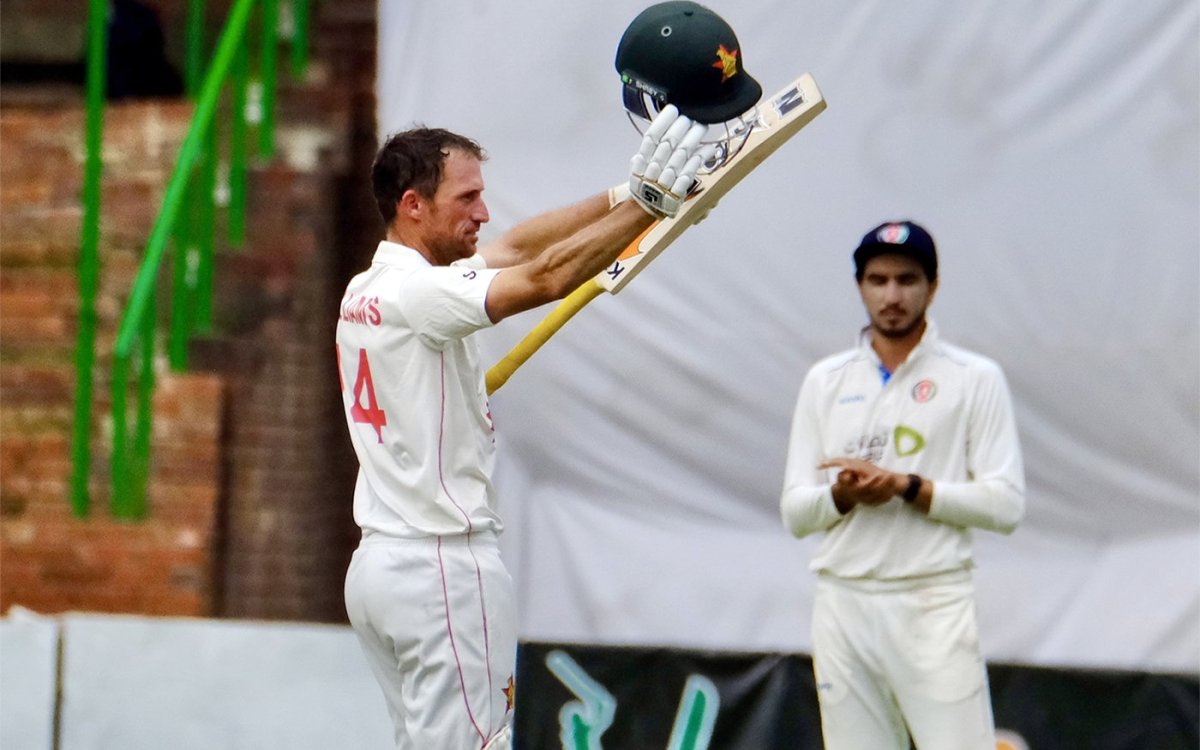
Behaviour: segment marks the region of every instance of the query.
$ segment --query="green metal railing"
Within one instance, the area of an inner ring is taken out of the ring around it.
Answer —
[[[274,152],[274,117],[280,0],[234,0],[207,69],[201,71],[205,18],[204,0],[189,0],[184,68],[185,89],[195,102],[195,111],[178,156],[119,325],[112,358],[112,396],[111,513],[118,518],[137,519],[146,516],[155,377],[159,287],[162,266],[170,245],[172,266],[166,361],[174,371],[187,368],[187,345],[194,334],[211,330],[217,207],[225,208],[227,242],[236,247],[244,241],[247,158],[250,126],[257,126],[257,155],[270,158]],[[84,240],[80,268],[81,307],[71,495],[73,511],[81,518],[89,512],[90,433],[95,331],[95,292],[99,271],[98,252],[105,38],[107,1],[90,0],[89,17],[87,168],[85,176]],[[301,76],[307,64],[308,0],[289,0],[293,73]],[[217,119],[224,92],[229,92],[230,126],[225,150]],[[135,405],[132,426],[129,419],[130,397]],[[259,44],[253,48],[256,13]]]
[[[100,190],[102,171],[101,156],[106,75],[107,25],[105,21],[108,8],[108,0],[89,0],[89,26],[87,54],[86,118],[85,139],[86,150],[83,192],[84,213],[82,223],[81,249],[78,267],[80,298],[79,327],[75,357],[77,382],[72,439],[71,505],[76,516],[84,516],[88,510],[88,479],[90,472],[90,434],[97,319],[96,305],[99,277]]]

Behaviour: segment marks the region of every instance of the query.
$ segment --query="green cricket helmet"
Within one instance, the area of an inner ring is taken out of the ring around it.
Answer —
[[[681,114],[703,124],[723,123],[738,117],[755,106],[763,95],[761,85],[744,70],[741,49],[733,29],[718,15],[709,9],[690,0],[672,0],[653,5],[641,12],[628,27],[621,38],[614,64],[622,79],[625,108],[632,114],[649,120],[667,104],[674,104]]]

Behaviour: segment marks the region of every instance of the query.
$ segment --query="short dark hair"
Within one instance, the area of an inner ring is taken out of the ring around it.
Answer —
[[[397,204],[407,190],[412,189],[424,197],[431,198],[442,180],[445,158],[452,149],[460,150],[481,161],[487,160],[486,153],[476,141],[444,129],[417,127],[412,129],[392,134],[378,151],[372,167],[372,186],[378,209],[386,225],[390,225],[395,218]]]

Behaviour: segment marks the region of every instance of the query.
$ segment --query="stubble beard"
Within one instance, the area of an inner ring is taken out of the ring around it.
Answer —
[[[444,266],[475,255],[475,248],[468,242],[459,238],[442,238],[429,243],[429,248],[436,259]]]
[[[893,326],[889,326],[881,321],[880,317],[873,317],[871,321],[871,328],[877,334],[885,338],[893,340],[900,340],[909,337],[920,329],[925,323],[925,309],[923,308],[909,319]]]

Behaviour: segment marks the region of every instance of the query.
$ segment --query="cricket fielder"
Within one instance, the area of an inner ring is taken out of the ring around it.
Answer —
[[[908,750],[910,734],[919,750],[995,750],[995,738],[985,667],[978,638],[972,579],[971,528],[1010,534],[1022,519],[1025,507],[1023,465],[1011,400],[1002,370],[994,361],[946,342],[925,314],[938,287],[937,254],[932,236],[917,223],[902,221],[885,223],[866,233],[854,254],[857,284],[869,321],[854,348],[816,362],[802,382],[794,413],[781,502],[783,525],[797,537],[825,532],[811,565],[818,577],[813,616],[813,657],[825,746],[829,750]]]

